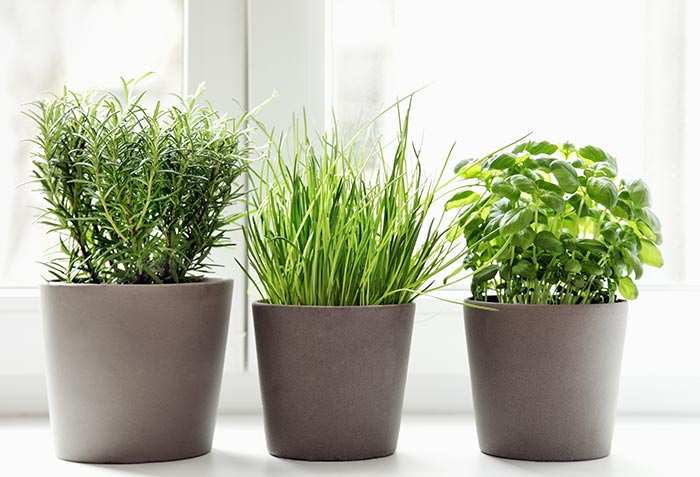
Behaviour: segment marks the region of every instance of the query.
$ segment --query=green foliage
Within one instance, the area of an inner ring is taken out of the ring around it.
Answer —
[[[516,145],[511,152],[499,151],[482,158],[459,163],[455,170],[456,177],[461,179],[463,184],[446,204],[446,208],[460,207],[460,229],[469,251],[464,257],[463,268],[472,272],[471,292],[477,300],[486,300],[487,294],[495,294],[501,303],[572,304],[613,302],[617,293],[627,299],[637,299],[638,291],[634,281],[642,277],[643,265],[662,267],[663,261],[657,245],[661,244],[660,222],[650,209],[650,192],[643,181],[617,179],[617,160],[594,145],[576,149],[571,143],[557,144],[530,141]]]
[[[310,135],[305,116],[302,123],[296,120],[288,137],[270,138],[269,159],[263,162],[251,203],[252,208],[247,225],[243,227],[250,265],[257,275],[251,279],[266,302],[276,304],[332,306],[353,306],[409,303],[419,294],[429,292],[434,277],[460,259],[456,244],[448,239],[449,222],[444,212],[431,219],[429,214],[443,187],[438,184],[442,175],[433,183],[423,178],[417,151],[414,166],[408,139],[410,104],[404,116],[400,110],[399,101],[366,124],[357,135],[348,141],[342,141],[336,124],[328,134]],[[357,145],[357,139],[381,116],[394,108],[399,116],[399,129],[392,157],[386,158],[383,147],[377,142],[370,151]]]
[[[40,219],[58,234],[61,254],[47,263],[54,278],[65,282],[139,284],[174,283],[200,279],[192,274],[213,266],[206,261],[213,247],[226,245],[225,232],[235,219],[226,209],[242,197],[237,181],[246,168],[247,145],[243,125],[246,115],[237,120],[225,118],[210,106],[197,103],[202,88],[193,96],[179,99],[179,105],[161,109],[160,102],[150,111],[140,105],[145,91],[134,98],[132,90],[137,81],[123,81],[123,95],[79,93],[64,89],[62,95],[34,101],[26,114],[36,122],[38,132],[32,141],[39,147],[34,160],[33,179],[40,187],[46,205]]]

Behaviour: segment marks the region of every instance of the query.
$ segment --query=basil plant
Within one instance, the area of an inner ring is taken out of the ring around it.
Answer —
[[[645,265],[660,267],[664,264],[658,246],[662,241],[659,221],[650,208],[651,200],[648,186],[641,179],[629,180],[619,179],[617,160],[602,149],[592,146],[578,148],[570,143],[558,144],[530,141],[512,145],[479,159],[462,161],[455,168],[459,187],[446,204],[446,209],[459,209],[460,219],[451,237],[466,240],[468,251],[463,260],[463,268],[471,273],[471,292],[476,300],[485,300],[493,296],[502,303],[562,304],[606,303],[616,301],[618,294],[629,301],[638,297],[638,289],[634,281],[641,279]]]

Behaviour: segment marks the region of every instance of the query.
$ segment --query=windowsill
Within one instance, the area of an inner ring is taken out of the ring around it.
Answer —
[[[612,453],[609,457],[595,461],[564,463],[539,463],[500,459],[481,454],[478,449],[473,417],[469,415],[406,415],[403,420],[397,453],[392,457],[347,463],[316,463],[272,458],[266,451],[261,415],[226,415],[219,418],[212,453],[201,457],[174,462],[133,465],[87,465],[62,461],[54,457],[49,426],[46,418],[0,418],[0,446],[3,450],[3,460],[0,466],[3,475],[43,475],[80,477],[123,476],[242,476],[354,475],[371,476],[479,475],[500,477],[542,475],[639,477],[667,475],[678,477],[697,475],[697,437],[700,433],[700,416],[660,416],[626,415],[618,416]]]

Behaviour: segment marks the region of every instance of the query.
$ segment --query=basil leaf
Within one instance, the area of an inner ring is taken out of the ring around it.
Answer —
[[[500,231],[503,236],[507,236],[512,235],[522,230],[532,222],[534,214],[532,210],[528,208],[518,208],[507,211],[500,220]]]
[[[551,163],[551,169],[559,185],[565,192],[572,193],[579,189],[579,183],[577,174],[573,166],[566,161],[561,159],[557,159]]]
[[[586,188],[590,196],[597,202],[603,205],[610,210],[613,210],[617,203],[618,199],[618,189],[614,182],[610,179],[606,177],[592,177],[588,180]]]

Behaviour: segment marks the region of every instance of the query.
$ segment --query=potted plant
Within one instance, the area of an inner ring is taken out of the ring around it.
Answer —
[[[52,279],[40,287],[46,357],[49,406],[56,453],[60,459],[97,463],[129,463],[179,459],[207,453],[211,448],[226,343],[232,288],[231,279],[205,278],[211,248],[226,245],[225,232],[234,220],[228,208],[243,197],[237,182],[246,168],[247,149],[242,120],[227,119],[209,106],[197,102],[202,90],[169,108],[157,104],[151,111],[142,105],[144,92],[134,97],[134,81],[123,81],[123,93],[97,95],[64,90],[62,95],[35,101],[27,113],[36,123],[34,177],[46,204],[40,219],[58,236],[59,252],[47,263]]]
[[[660,223],[650,209],[650,193],[643,180],[618,180],[617,159],[597,147],[528,141],[519,143],[510,151],[501,150],[480,159],[460,162],[455,171],[465,185],[451,201],[470,202],[462,211],[460,227],[469,250],[462,265],[472,273],[471,298],[465,301],[464,313],[476,422],[480,446],[483,453],[510,458],[544,461],[586,460],[607,456],[610,451],[627,315],[627,301],[638,297],[635,280],[641,278],[644,265],[662,267]],[[491,306],[492,312],[469,305]]]
[[[306,121],[295,122],[290,138],[269,141],[272,149],[257,178],[258,186],[250,200],[252,207],[243,230],[252,274],[251,278],[262,298],[252,304],[258,365],[268,450],[274,456],[307,460],[355,460],[392,455],[397,445],[415,307],[414,298],[430,291],[434,277],[461,257],[448,239],[443,212],[428,220],[441,190],[440,180],[423,179],[417,153],[414,162],[408,140],[409,105],[404,116],[398,102],[364,125],[360,133],[345,141],[341,139],[336,124],[328,134],[311,136]],[[380,141],[367,147],[359,140],[381,115],[393,109],[399,114],[399,129],[392,156],[386,159]]]

